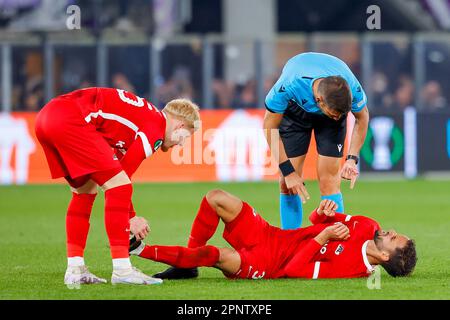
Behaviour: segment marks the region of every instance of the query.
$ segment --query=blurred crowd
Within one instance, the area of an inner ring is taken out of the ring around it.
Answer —
[[[315,50],[336,55],[346,62],[362,82],[369,99],[369,108],[375,111],[398,112],[409,106],[419,105],[421,110],[431,111],[450,110],[450,85],[448,77],[450,73],[450,42],[425,44],[423,85],[417,89],[412,40],[374,42],[372,49],[371,74],[363,78],[362,72],[364,63],[359,39],[349,42],[332,40],[328,43],[322,42]],[[170,100],[179,97],[185,97],[193,100],[202,106],[204,96],[203,87],[203,61],[202,48],[198,41],[186,44],[168,45],[161,51],[159,73],[156,77],[151,69],[148,45],[115,45],[108,48],[107,79],[105,85],[127,90],[157,102],[160,107]],[[13,47],[12,58],[12,73],[13,77],[12,100],[13,110],[37,111],[45,104],[45,77],[51,76],[53,85],[52,92],[56,95],[77,89],[98,85],[98,81],[95,46],[80,48],[72,46],[54,48],[53,75],[45,75],[43,48],[22,46]],[[275,71],[261,79],[257,79],[251,74],[244,77],[227,77],[225,70],[230,62],[223,54],[214,54],[214,68],[210,86],[213,96],[213,108],[220,109],[259,108],[257,94],[258,81],[262,81],[264,93],[268,92],[276,81],[283,65],[289,57],[309,49],[306,45],[290,50],[278,40],[273,45],[274,61],[262,61],[266,65],[273,65]],[[78,4],[91,9],[83,13],[83,25],[94,31],[108,29],[126,34],[139,30],[152,34],[158,24],[158,16],[148,17],[142,8],[153,6],[160,11],[168,9],[167,4],[176,0],[136,0],[132,1],[118,0],[61,0],[60,4]],[[39,28],[42,21],[60,23],[57,13],[58,7],[53,0],[0,0],[0,28]],[[43,13],[56,15],[51,19],[42,19]],[[178,20],[174,18],[171,25],[175,27]],[[51,29],[50,25],[40,27]]]
[[[163,59],[160,77],[150,80],[150,69],[148,56],[140,53],[149,51],[136,47],[136,48],[110,54],[108,82],[108,86],[124,89],[150,99],[154,98],[161,107],[170,100],[181,96],[196,101],[201,107],[203,99],[201,54],[191,56],[178,49],[180,55],[177,59],[173,52],[167,55],[162,54]],[[365,84],[364,87],[369,96],[369,106],[371,110],[390,112],[400,111],[409,106],[415,106],[415,98],[421,98],[422,110],[431,111],[450,110],[449,102],[450,98],[447,70],[450,70],[448,63],[444,65],[444,69],[439,68],[433,72],[432,66],[426,73],[426,80],[422,88],[416,88],[412,65],[409,57],[399,57],[395,59],[383,59],[380,53],[379,61],[375,61],[369,84]],[[22,48],[15,48],[13,52],[13,94],[12,98],[13,110],[37,111],[45,104],[44,91],[44,72],[42,51],[38,49]],[[80,50],[80,52],[72,53],[63,51],[55,53],[54,70],[54,95],[96,85],[95,61],[92,57],[93,52]],[[257,85],[256,79],[250,78],[240,82],[228,81],[223,75],[215,73],[210,86],[213,93],[213,107],[219,109],[258,108]],[[277,79],[279,73],[265,77],[263,85],[265,94],[269,91]],[[360,61],[356,61],[354,66],[350,63],[352,70],[360,70]],[[150,94],[151,80],[154,84],[154,97]],[[360,72],[356,72],[361,82],[363,81]],[[125,66],[123,61],[129,61]],[[410,60],[402,63],[403,59]]]
[[[184,51],[177,48],[182,61],[177,64],[173,64],[173,52],[163,56],[161,75],[153,80],[155,86],[154,99],[161,108],[169,101],[176,98],[186,98],[196,101],[201,107],[202,101],[202,75],[201,56],[196,58],[188,55],[185,51],[190,51],[188,46]],[[18,72],[13,72],[13,93],[12,100],[13,110],[20,111],[37,111],[45,104],[43,54],[40,49],[18,48],[14,50],[13,69]],[[150,68],[147,55],[140,56],[140,52],[149,52],[144,48],[137,47],[126,50],[114,48],[114,52],[110,53],[109,64],[108,86],[129,91],[153,101],[150,92]],[[75,53],[68,50],[56,51],[54,63],[53,91],[55,95],[61,94],[81,88],[96,86],[95,64],[92,60],[92,52],[82,49]],[[241,83],[227,81],[221,74],[212,79],[211,88],[213,95],[213,104],[216,109],[257,108],[256,79],[249,79]],[[274,75],[264,79],[264,91],[268,92],[278,78]],[[131,61],[124,66],[124,61]]]

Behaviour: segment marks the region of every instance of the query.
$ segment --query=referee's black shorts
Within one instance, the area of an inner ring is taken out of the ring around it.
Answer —
[[[280,135],[284,145],[287,156],[292,158],[304,155],[307,153],[309,146],[313,128],[316,141],[318,154],[324,156],[340,158],[343,156],[346,133],[346,115],[337,121],[321,114],[307,113],[304,109],[297,105],[291,105],[286,111],[279,128]]]

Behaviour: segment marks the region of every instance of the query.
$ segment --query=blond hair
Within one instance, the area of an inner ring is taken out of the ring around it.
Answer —
[[[191,101],[187,99],[175,99],[167,103],[163,110],[165,112],[175,117],[185,121],[187,125],[191,128],[198,129],[200,120],[199,108],[196,104]]]

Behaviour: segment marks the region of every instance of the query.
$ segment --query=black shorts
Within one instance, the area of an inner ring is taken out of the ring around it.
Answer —
[[[284,145],[287,156],[290,158],[301,156],[306,154],[308,150],[311,138],[313,128],[316,141],[318,154],[324,156],[339,158],[343,156],[346,133],[346,116],[336,121],[324,115],[309,113],[297,105],[290,105],[286,111],[279,128],[280,135]]]

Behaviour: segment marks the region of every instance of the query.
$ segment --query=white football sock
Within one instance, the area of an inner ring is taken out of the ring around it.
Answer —
[[[131,262],[129,258],[120,258],[116,259],[112,259],[113,265],[113,269],[116,270],[120,270],[127,269],[132,267]]]
[[[78,267],[83,266],[85,265],[84,258],[82,257],[77,256],[75,257],[68,257],[68,267]]]

